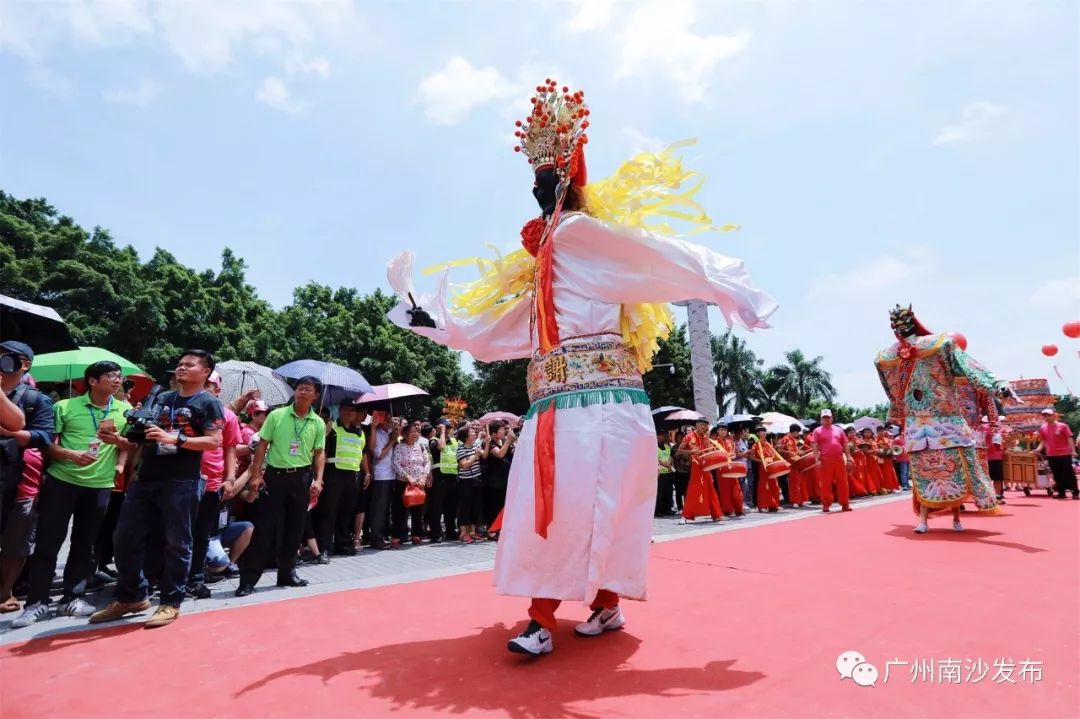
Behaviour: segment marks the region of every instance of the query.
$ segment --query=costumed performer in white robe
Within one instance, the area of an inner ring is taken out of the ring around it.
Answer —
[[[402,302],[388,314],[392,321],[446,346],[470,352],[480,362],[531,358],[528,371],[529,407],[511,470],[495,567],[497,592],[531,598],[528,627],[508,644],[512,652],[536,655],[552,652],[556,609],[562,600],[588,602],[593,614],[575,632],[590,637],[625,625],[618,599],[644,600],[656,486],[657,460],[654,427],[641,375],[674,321],[665,303],[696,299],[717,305],[727,320],[752,330],[767,327],[766,319],[778,308],[773,299],[752,285],[741,261],[665,235],[675,232],[655,218],[673,217],[688,221],[698,229],[715,229],[692,197],[702,184],[667,152],[638,155],[607,180],[587,186],[583,148],[589,113],[581,94],[547,81],[536,92],[528,119],[517,123],[518,150],[530,161],[535,180],[533,192],[543,212],[521,230],[525,249],[484,265],[481,279],[465,286],[449,306],[447,269],[434,295],[413,302],[410,252],[392,261],[387,276]]]

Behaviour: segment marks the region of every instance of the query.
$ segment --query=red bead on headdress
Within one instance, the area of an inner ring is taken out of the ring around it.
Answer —
[[[515,122],[515,136],[519,138],[519,144],[514,149],[527,157],[534,173],[546,167],[553,167],[562,180],[571,179],[577,186],[585,185],[586,172],[583,147],[589,141],[585,131],[589,125],[589,110],[584,101],[584,94],[582,90],[571,94],[568,87],[564,87],[559,91],[557,82],[547,78],[544,84],[537,86],[534,96],[530,99],[532,110],[526,119]]]

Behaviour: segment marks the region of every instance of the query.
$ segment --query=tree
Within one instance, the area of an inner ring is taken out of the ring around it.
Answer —
[[[718,379],[717,386],[717,403],[721,412],[728,411],[734,413],[749,412],[752,408],[752,403],[758,392],[758,379],[757,372],[764,364],[745,343],[729,329],[722,335],[712,337],[712,345],[713,367]]]
[[[780,383],[780,392],[796,412],[801,415],[805,414],[814,400],[831,401],[835,395],[835,389],[831,383],[831,376],[823,367],[823,359],[820,355],[809,361],[800,350],[796,349],[785,353],[787,364],[778,365],[770,370]]]
[[[691,382],[691,359],[686,326],[682,325],[672,330],[668,338],[658,342],[659,347],[654,359],[654,369],[644,374],[644,385],[653,407],[667,406],[692,407],[693,397]]]
[[[786,400],[786,394],[787,382],[781,371],[783,367],[772,367],[765,370],[755,369],[755,383],[756,387],[754,407],[754,411],[759,414],[765,412],[779,412],[787,414],[795,413]]]
[[[468,414],[472,416],[479,416],[487,412],[499,410],[522,415],[528,410],[530,404],[527,389],[527,372],[529,359],[510,360],[490,363],[474,362],[475,379],[463,397],[469,405]]]

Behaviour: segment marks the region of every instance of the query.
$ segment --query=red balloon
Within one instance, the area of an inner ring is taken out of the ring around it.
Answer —
[[[1073,321],[1064,324],[1062,330],[1065,335],[1070,338],[1080,338],[1080,321]]]
[[[968,344],[966,336],[959,332],[953,331],[946,334],[953,339],[955,345],[962,350],[966,351]]]
[[[1052,344],[1048,344],[1042,346],[1041,350],[1044,355],[1050,357],[1055,356],[1058,352],[1058,347]]]

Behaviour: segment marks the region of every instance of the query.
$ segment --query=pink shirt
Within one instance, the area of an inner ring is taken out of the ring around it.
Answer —
[[[834,425],[828,427],[822,426],[817,427],[813,432],[811,436],[812,442],[818,446],[821,457],[826,458],[832,458],[841,457],[845,454],[846,440],[846,435],[842,429]]]
[[[1072,456],[1072,433],[1068,426],[1061,422],[1048,422],[1039,429],[1039,434],[1043,442],[1047,456]]]
[[[987,426],[983,429],[987,451],[987,460],[1002,460],[1004,452],[1000,429],[996,430],[991,427]],[[995,444],[994,438],[996,434],[998,440]]]
[[[222,486],[224,478],[224,447],[234,447],[243,442],[239,422],[236,414],[227,407],[223,407],[224,413],[224,425],[222,433],[222,444],[218,449],[203,452],[202,456],[200,472],[206,479],[205,492],[215,492]]]

